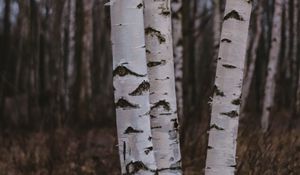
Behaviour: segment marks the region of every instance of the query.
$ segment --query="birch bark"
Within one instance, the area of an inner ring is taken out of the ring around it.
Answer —
[[[182,22],[182,1],[180,0],[173,0],[171,6],[172,4],[172,22],[173,40],[174,58],[175,78],[176,95],[177,103],[177,107],[178,115],[179,119],[182,119],[183,115],[183,86],[182,82],[183,78],[183,43]]]
[[[243,73],[246,51],[250,17],[252,6],[252,2],[245,0],[227,0],[226,4],[225,13],[221,36],[221,40],[217,68],[215,89],[215,93],[213,98],[212,107],[211,122],[209,132],[209,138],[206,163],[205,175],[217,175],[221,174],[226,175],[233,175],[235,171],[236,161],[235,157],[236,155],[236,143],[238,128],[239,110]]]
[[[170,0],[163,0],[159,1],[155,0],[144,0],[145,6],[145,22],[146,44],[149,78],[151,86],[150,87],[151,121],[153,138],[153,142],[155,153],[155,157],[157,164],[158,174],[163,175],[178,175],[182,174],[181,165],[181,157],[179,141],[177,111],[176,100],[175,86],[174,65],[172,43],[171,7]]]
[[[131,175],[153,175],[156,170],[156,166],[153,149],[149,111],[150,113],[149,94],[149,90],[150,86],[147,74],[144,28],[143,11],[143,4],[142,0],[115,0],[110,2],[111,10],[111,23],[112,37],[113,59],[113,80],[117,120],[118,140],[120,159],[122,171],[122,174]]]
[[[278,64],[280,56],[281,38],[282,26],[282,22],[283,0],[275,0],[274,6],[275,6],[272,29],[271,46],[268,65],[267,71],[267,75],[264,93],[263,107],[262,112],[262,116],[261,125],[263,132],[267,131],[269,127],[269,120],[271,112],[273,105],[275,92],[276,84],[276,77]]]

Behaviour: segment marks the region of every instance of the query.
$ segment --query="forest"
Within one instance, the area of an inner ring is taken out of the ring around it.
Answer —
[[[109,0],[0,0],[0,175],[195,175],[300,175],[300,35],[299,0]]]

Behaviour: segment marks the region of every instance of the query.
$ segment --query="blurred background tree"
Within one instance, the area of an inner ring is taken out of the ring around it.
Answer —
[[[67,0],[63,1],[47,0],[0,0],[0,126],[3,137],[7,138],[7,133],[19,132],[24,133],[33,131],[47,133],[51,143],[58,140],[57,131],[62,128],[69,129],[76,131],[108,128],[110,132],[114,131],[115,125],[112,79],[112,63],[110,35],[109,8],[105,7],[106,0]],[[300,128],[300,87],[299,24],[299,0],[282,0],[282,7],[276,7],[275,0],[254,0],[254,6],[251,20],[247,56],[244,87],[243,106],[238,152],[240,157],[238,168],[238,173],[251,172],[255,174],[263,174],[271,168],[267,166],[271,159],[277,168],[275,171],[280,174],[299,173],[299,165],[293,163],[299,155],[299,133],[294,131]],[[182,7],[175,10],[182,16],[183,39],[176,42],[183,45],[183,116],[180,116],[181,130],[181,140],[183,147],[183,163],[187,173],[192,174],[193,170],[204,168],[210,108],[208,103],[212,97],[216,65],[216,56],[225,2],[221,0],[188,0],[182,2]],[[271,132],[276,133],[273,140],[271,136],[258,133],[260,126],[270,54],[273,40],[272,33],[275,7],[282,8],[282,13],[279,17],[282,21],[282,26],[279,32],[281,43],[278,47],[278,64],[274,81],[275,85],[275,92],[269,120]],[[86,142],[91,138],[98,137],[97,131],[91,131],[89,137],[80,138]],[[64,138],[69,136],[81,143],[75,134],[61,134]],[[48,161],[50,167],[55,165],[55,158],[51,157]],[[57,150],[55,145],[46,143],[50,151]],[[117,168],[104,161],[105,168]],[[253,143],[253,139],[258,141],[261,147],[257,148]],[[281,153],[291,159],[281,161]],[[77,159],[83,167],[84,162],[82,157]],[[99,162],[100,157],[94,157],[93,161]],[[86,148],[78,143],[81,151]],[[282,151],[280,144],[289,152]],[[287,130],[288,135],[280,134]],[[8,145],[17,145],[18,143],[8,143]],[[196,139],[190,140],[192,134]],[[116,157],[116,149],[112,154]],[[290,162],[290,167],[284,166]],[[58,153],[57,157],[63,159]],[[84,171],[74,168],[79,172]],[[102,175],[107,171],[102,170]],[[15,154],[7,154],[8,157]],[[257,167],[250,171],[251,167]]]

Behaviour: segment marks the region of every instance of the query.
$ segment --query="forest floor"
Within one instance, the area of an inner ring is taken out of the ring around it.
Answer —
[[[0,135],[0,175],[120,175],[119,164],[119,160],[117,152],[116,133],[114,128],[103,128],[101,129],[93,129],[80,132],[68,129],[58,129],[52,132],[38,132],[24,133],[2,132]],[[300,130],[295,129],[287,131],[279,130],[269,133],[263,134],[257,129],[245,129],[241,128],[239,133],[238,146],[238,159],[237,174],[242,175],[300,175]],[[199,175],[203,174],[203,168],[205,161],[205,155],[199,150],[205,150],[205,145],[198,144],[194,147],[190,147],[182,144],[184,175]],[[191,152],[194,156],[189,156]]]

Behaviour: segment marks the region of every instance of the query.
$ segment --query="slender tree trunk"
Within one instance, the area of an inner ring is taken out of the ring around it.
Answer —
[[[117,120],[118,139],[120,159],[121,161],[122,174],[153,175],[156,169],[156,165],[154,155],[151,132],[149,110],[150,112],[149,95],[149,91],[150,85],[148,80],[146,62],[145,42],[143,12],[143,4],[142,0],[129,0],[127,1],[121,0],[110,1],[111,9],[111,21],[113,56],[113,69],[115,101]]]
[[[218,55],[220,43],[221,29],[221,23],[222,25],[221,18],[220,6],[221,6],[220,0],[214,0],[213,3],[213,13],[214,11],[213,21],[214,41],[213,56],[213,60],[211,68],[214,73],[213,72],[214,76],[215,76],[217,65],[218,59]],[[214,83],[214,80],[211,82]],[[213,87],[213,84],[210,86]]]
[[[81,86],[80,91],[79,101],[80,105],[79,105],[82,109],[80,110],[81,112],[80,116],[86,117],[90,117],[89,110],[89,102],[91,98],[92,93],[91,80],[91,67],[90,65],[92,57],[93,34],[93,25],[92,21],[93,17],[92,12],[93,4],[93,0],[84,0],[83,3],[83,22],[84,28],[83,26],[82,54],[80,66],[81,66],[80,73],[81,74],[80,81],[81,79],[80,86]]]
[[[257,56],[257,50],[258,50],[261,39],[262,31],[262,27],[263,7],[263,1],[259,1],[258,8],[256,12],[256,21],[255,28],[256,26],[255,34],[253,40],[251,44],[252,45],[251,48],[249,57],[249,61],[247,67],[245,68],[244,75],[243,87],[242,91],[241,110],[241,118],[245,117],[246,111],[245,111],[246,106],[251,90],[251,86],[252,84],[255,71],[255,68]]]
[[[286,60],[282,63],[284,64],[283,67],[285,70],[285,76],[288,80],[292,75],[292,69],[291,69],[288,67],[292,67],[288,65],[293,62],[290,61],[291,55],[291,46],[290,42],[292,38],[291,36],[292,36],[290,32],[291,30],[292,18],[290,14],[291,9],[290,8],[290,0],[284,0],[284,37],[284,58],[282,59]]]
[[[216,77],[215,92],[212,104],[211,122],[209,132],[209,140],[207,153],[205,174],[209,175],[213,174],[220,175],[233,175],[235,171],[236,161],[235,159],[236,155],[236,143],[238,128],[240,99],[246,51],[249,23],[252,5],[250,1],[242,0],[227,0],[223,25],[222,30]]]
[[[72,107],[71,100],[72,102],[72,96],[74,96],[73,92],[74,90],[74,86],[76,79],[75,66],[76,68],[75,59],[75,28],[76,24],[75,19],[76,19],[75,15],[76,11],[76,1],[74,0],[68,0],[68,39],[67,44],[68,42],[67,50],[68,52],[66,64],[66,94],[65,98],[66,104],[66,108],[69,114],[70,114]]]
[[[181,165],[181,156],[179,142],[177,111],[176,101],[174,69],[172,37],[171,13],[170,0],[164,0],[160,1],[152,0],[145,0],[145,22],[146,44],[149,78],[151,86],[150,87],[151,121],[155,156],[158,170],[161,175],[182,174]]]
[[[7,81],[9,80],[6,80],[8,68],[8,63],[10,51],[10,36],[11,24],[10,20],[11,6],[11,1],[9,0],[5,0],[4,3],[4,10],[3,29],[3,36],[4,36],[2,41],[0,41],[1,52],[0,65],[0,123],[1,126],[3,122],[4,110],[4,104],[6,96],[6,94],[5,92],[7,88]]]
[[[273,105],[274,105],[274,99],[276,83],[276,77],[279,59],[280,57],[281,38],[282,26],[282,15],[283,7],[282,9],[283,1],[284,0],[275,0],[274,6],[275,6],[274,14],[273,19],[272,33],[271,42],[271,46],[269,59],[267,71],[267,75],[265,87],[263,104],[262,115],[261,126],[263,131],[265,132],[268,130],[269,126],[269,120]]]
[[[172,1],[172,24],[173,38],[174,58],[175,78],[175,82],[177,102],[177,106],[178,116],[181,121],[182,121],[183,115],[183,43],[182,22],[182,0],[175,0],[177,1]]]
[[[295,94],[296,100],[294,100],[295,104],[293,102],[294,108],[294,113],[295,117],[298,116],[300,116],[300,74],[299,76],[300,71],[298,69],[299,59],[298,61],[299,51],[298,52],[299,44],[299,33],[298,35],[299,29],[299,1],[295,0],[293,2],[293,37],[292,56],[292,61],[293,79],[293,91],[295,91]]]
[[[296,92],[296,98],[295,117],[298,116],[300,116],[300,73],[299,69],[297,72],[297,64],[299,67],[299,60],[296,59],[299,57],[299,35],[298,33],[300,28],[299,27],[299,16],[300,18],[299,11],[299,1],[295,0],[293,5],[294,9],[293,20],[293,42],[293,51],[292,55],[294,68],[294,73],[297,73],[298,77],[294,79],[295,88]]]

